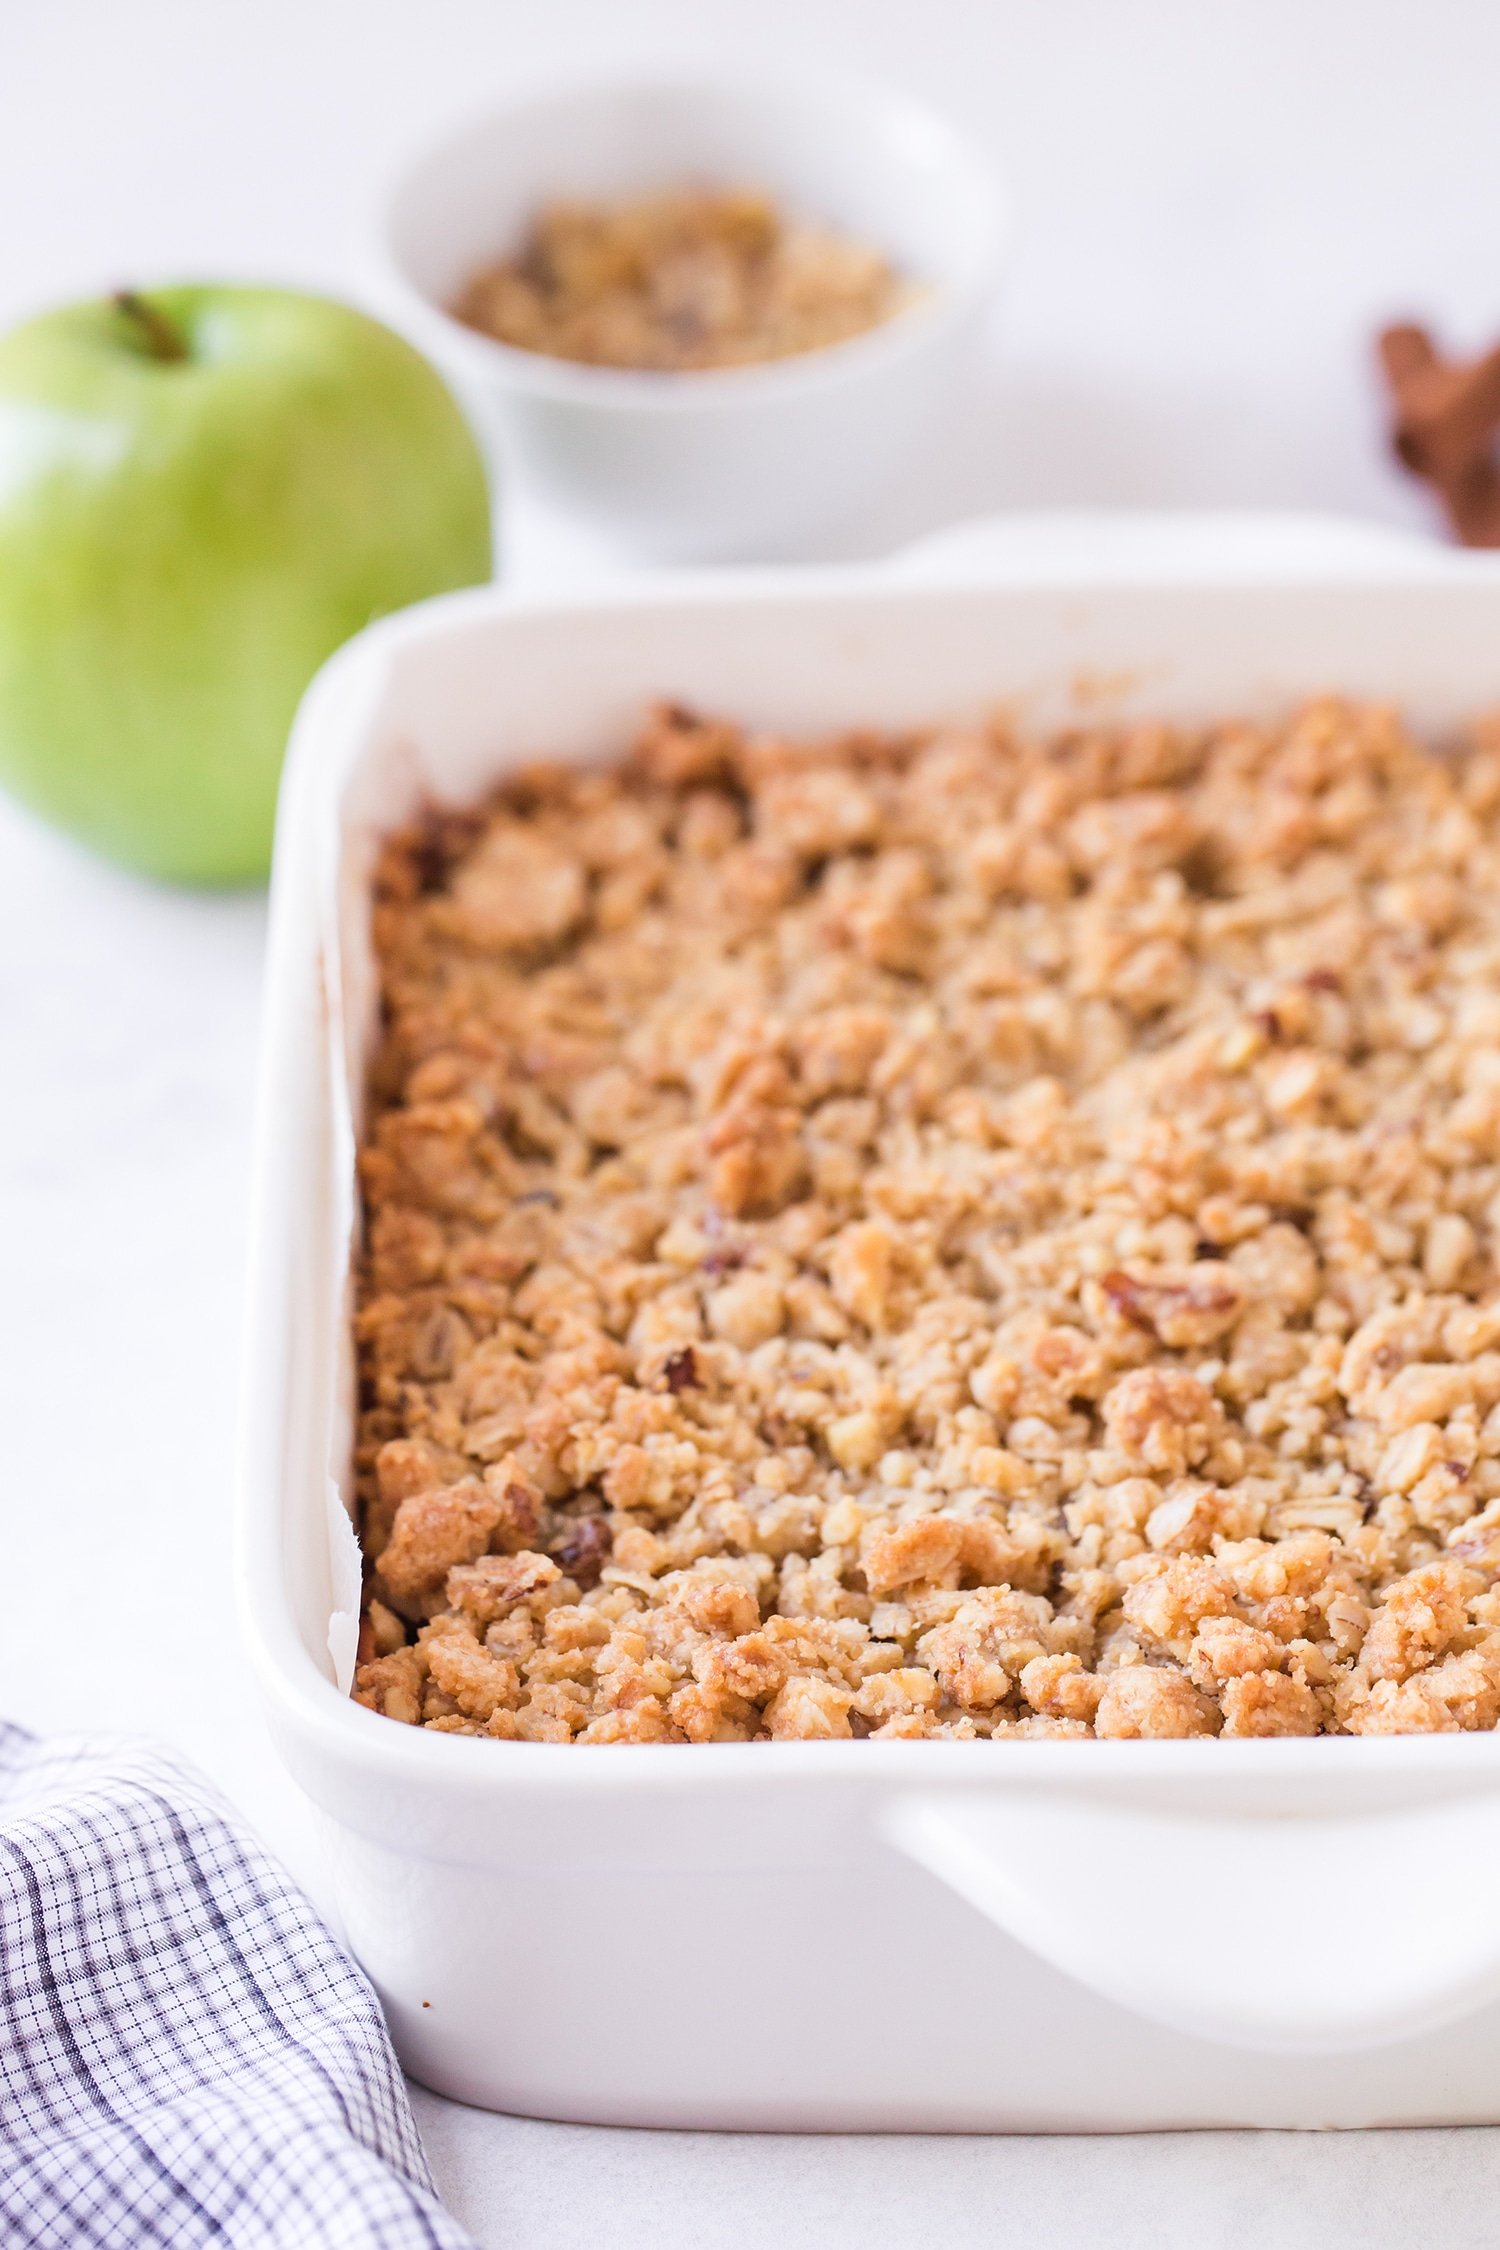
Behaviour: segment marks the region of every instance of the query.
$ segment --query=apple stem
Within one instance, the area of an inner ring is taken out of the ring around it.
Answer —
[[[188,359],[188,348],[179,330],[157,306],[133,290],[123,289],[115,292],[112,300],[116,308],[133,323],[150,356],[162,362],[178,362]]]

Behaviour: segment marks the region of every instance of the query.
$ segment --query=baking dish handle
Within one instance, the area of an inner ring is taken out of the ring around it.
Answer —
[[[1339,2052],[1380,2045],[1438,2028],[1500,1995],[1500,1925],[1495,1886],[1500,1859],[1500,1789],[1373,1815],[1222,1817],[1018,1788],[909,1795],[890,1802],[880,1818],[886,1839],[1034,1953],[1101,1996],[1171,2029],[1233,2046],[1291,2053]]]
[[[1085,583],[1106,573],[1112,583],[1190,580],[1195,583],[1268,575],[1297,577],[1470,576],[1499,568],[1495,557],[1459,550],[1402,529],[1329,513],[1249,510],[1063,510],[1024,511],[972,519],[945,528],[902,549],[883,567],[904,583],[936,584],[1018,576],[1030,583]]]

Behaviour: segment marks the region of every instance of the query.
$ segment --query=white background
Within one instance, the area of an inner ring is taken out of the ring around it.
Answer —
[[[1018,249],[971,399],[916,473],[829,544],[868,552],[959,513],[1062,504],[1323,506],[1424,525],[1426,507],[1385,462],[1369,344],[1381,319],[1414,310],[1466,347],[1500,334],[1500,12],[1468,0],[563,0],[0,0],[0,323],[62,297],[128,281],[237,274],[367,293],[372,209],[400,154],[450,117],[540,68],[668,56],[848,66],[927,95],[989,143],[1017,193]],[[174,896],[103,869],[0,806],[0,1712],[36,1726],[150,1728],[197,1758],[316,1887],[316,1841],[262,1739],[234,1640],[227,1532],[248,1135],[263,922],[260,899]],[[1491,2133],[1146,2138],[1126,2141],[760,2140],[599,2132],[488,2118],[422,2097],[419,2112],[446,2193],[484,2242],[540,2250],[600,2238],[623,2250],[831,2250],[912,2233],[946,2244],[1137,2248],[1491,2243],[1500,2143]],[[582,558],[555,526],[517,510],[506,530],[513,571],[556,576]]]

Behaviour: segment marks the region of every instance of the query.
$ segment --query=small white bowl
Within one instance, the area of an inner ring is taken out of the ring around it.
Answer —
[[[847,511],[889,477],[942,404],[992,293],[1009,229],[1006,200],[989,164],[941,118],[902,97],[848,83],[734,76],[578,83],[500,106],[431,149],[400,180],[385,212],[384,251],[407,324],[450,374],[511,473],[551,505],[583,518],[641,556],[675,561],[772,554]],[[881,328],[835,346],[758,366],[689,373],[632,372],[574,363],[504,345],[461,324],[449,309],[474,271],[517,244],[538,207],[557,196],[630,194],[689,180],[760,184],[790,213],[829,223],[883,250],[925,293]]]

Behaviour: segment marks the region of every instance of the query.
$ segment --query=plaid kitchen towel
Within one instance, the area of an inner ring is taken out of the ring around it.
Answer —
[[[439,2206],[373,1990],[287,1879],[238,1826],[208,1786],[165,1754],[125,1741],[76,1736],[45,1741],[0,1723],[0,2238],[9,2250],[221,2246],[234,2250],[463,2250],[469,2239]]]

